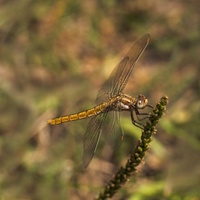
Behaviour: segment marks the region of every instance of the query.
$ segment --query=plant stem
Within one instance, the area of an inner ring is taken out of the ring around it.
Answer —
[[[136,167],[140,164],[143,159],[145,155],[145,153],[149,148],[149,144],[152,140],[152,134],[156,134],[157,130],[156,130],[155,126],[164,113],[165,109],[166,111],[166,106],[168,102],[168,98],[167,96],[163,96],[160,100],[160,101],[156,106],[145,125],[144,124],[144,129],[142,132],[141,138],[139,140],[134,152],[132,153],[128,159],[126,164],[125,167],[121,167],[115,175],[106,185],[104,189],[104,191],[100,192],[99,195],[96,199],[98,200],[102,200],[113,197],[116,192],[127,182],[128,178],[136,172]]]

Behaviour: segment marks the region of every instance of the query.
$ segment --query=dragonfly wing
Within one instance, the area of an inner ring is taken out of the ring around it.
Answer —
[[[106,118],[107,114],[107,112],[106,112],[104,113],[103,113],[93,117],[92,118],[89,122],[85,133],[84,135],[83,144],[83,164],[84,168],[88,168],[87,167],[92,159],[95,153],[96,149],[97,148],[100,137],[101,136],[102,128],[103,123]]]
[[[128,58],[126,57],[121,60],[121,61],[113,71],[110,76],[104,83],[101,88],[98,92],[96,100],[96,103],[99,104],[106,101],[110,101],[109,100],[113,95],[114,97],[114,93],[117,93],[116,88],[116,86],[120,83],[118,83],[120,79],[120,75],[121,75],[123,71],[125,66],[126,66],[128,62]]]
[[[112,147],[115,142],[121,138],[122,134],[123,134],[118,116],[119,113],[112,111],[113,112],[106,111],[106,112],[99,115],[93,117],[89,122],[86,131],[84,135],[83,144],[83,167],[86,169],[93,157],[96,151],[101,134],[103,135],[105,139],[108,143]],[[117,133],[117,135],[115,134],[113,133]]]
[[[120,76],[120,80],[118,81],[117,88],[117,93],[118,93],[122,92],[126,85],[136,63],[144,51],[148,44],[150,40],[150,35],[148,34],[146,34],[134,43],[128,52],[125,57],[129,59],[128,62],[128,63],[124,68],[121,75]]]
[[[109,99],[109,98],[122,92],[126,85],[135,65],[137,61],[144,51],[148,44],[150,40],[150,35],[146,34],[134,43],[128,52],[121,61],[115,68],[108,79],[107,80],[99,91],[97,95],[96,103],[100,103]]]
[[[116,143],[116,141],[120,140],[120,142],[123,135],[123,131],[121,127],[119,116],[120,112],[114,111],[112,111],[108,113],[106,119],[103,124],[102,129],[102,135],[103,135],[105,139],[111,147]]]

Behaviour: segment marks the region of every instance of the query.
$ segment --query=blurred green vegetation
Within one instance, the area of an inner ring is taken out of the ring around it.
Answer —
[[[199,157],[200,149],[200,127],[199,123],[200,115],[200,17],[199,11],[200,1],[196,0],[188,1],[177,0],[173,1],[156,0],[150,1],[119,1],[113,0],[109,1],[71,0],[67,1],[43,0],[45,1],[21,0],[15,1],[7,0],[0,2],[0,126],[0,199],[91,199],[95,197],[106,181],[110,179],[119,166],[124,163],[130,151],[134,150],[134,140],[141,132],[131,124],[130,115],[122,114],[122,124],[125,134],[125,140],[122,145],[117,142],[112,145],[99,145],[96,155],[86,171],[82,171],[82,139],[88,120],[51,127],[47,126],[47,120],[53,117],[80,111],[94,106],[97,91],[135,40],[146,33],[150,33],[152,38],[150,43],[134,70],[133,74],[125,90],[127,94],[134,96],[141,93],[148,97],[151,104],[155,104],[163,94],[168,95],[170,101],[166,115],[162,120],[151,149],[146,157],[145,164],[139,168],[139,172],[135,180],[131,180],[114,198],[119,199],[177,199],[200,199],[200,161]]]

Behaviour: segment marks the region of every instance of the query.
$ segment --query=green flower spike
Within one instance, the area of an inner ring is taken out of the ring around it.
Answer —
[[[160,100],[160,101],[156,106],[145,125],[140,140],[139,140],[134,152],[130,155],[130,157],[127,161],[125,167],[121,167],[115,175],[112,180],[109,181],[106,185],[104,189],[99,195],[96,199],[98,200],[102,200],[113,197],[116,192],[128,181],[129,177],[135,173],[137,172],[136,168],[141,162],[144,159],[145,153],[149,148],[149,144],[152,140],[152,134],[156,134],[157,130],[156,130],[155,126],[164,113],[165,109],[166,111],[166,106],[168,102],[168,98],[167,96],[163,96]]]

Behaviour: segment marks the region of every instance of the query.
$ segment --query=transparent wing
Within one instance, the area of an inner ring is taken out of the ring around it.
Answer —
[[[86,168],[89,164],[95,153],[101,135],[103,122],[105,121],[107,114],[107,112],[106,112],[104,113],[103,113],[93,117],[92,118],[89,122],[85,133],[84,135],[83,144],[83,167]]]
[[[83,144],[83,168],[87,168],[95,153],[98,145],[101,134],[103,135],[105,139],[110,145],[110,146],[114,146],[111,144],[114,144],[116,140],[120,140],[121,142],[121,136],[123,135],[123,131],[119,122],[118,113],[114,111],[109,112],[109,110],[99,115],[93,117],[89,122],[86,131],[84,135]],[[117,133],[117,136],[116,134],[112,133]]]
[[[119,114],[121,112],[114,111],[112,111],[108,113],[106,119],[103,124],[102,129],[102,134],[104,137],[106,141],[109,145],[111,147],[114,149],[113,147],[119,142],[122,142],[122,138],[124,134],[120,123]]]
[[[108,79],[106,81],[98,92],[96,100],[96,103],[101,103],[110,99],[110,97],[114,96],[122,92],[126,85],[135,65],[137,61],[147,46],[150,40],[150,35],[146,34],[134,43],[128,52],[121,61],[115,68]]]

